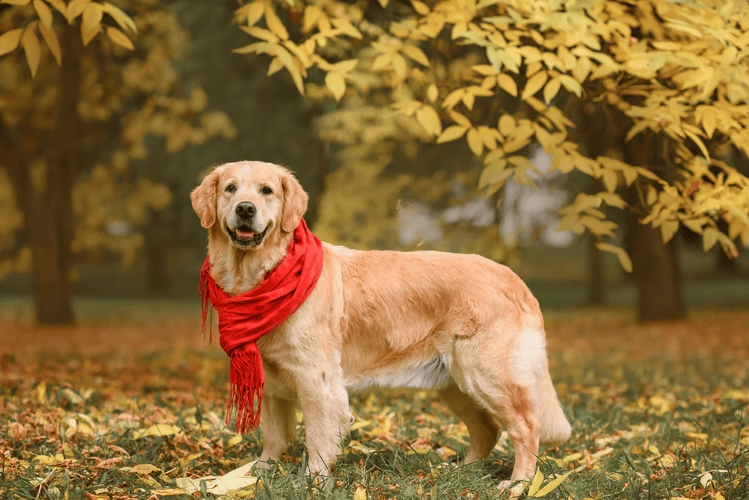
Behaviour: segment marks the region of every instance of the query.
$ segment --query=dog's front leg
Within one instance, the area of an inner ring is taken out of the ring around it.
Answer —
[[[304,417],[306,433],[306,442],[308,454],[308,472],[314,474],[318,473],[327,474],[341,451],[341,440],[348,432],[350,414],[348,400],[348,395],[344,385],[342,369],[338,366],[333,368],[319,371],[314,374],[306,373],[298,387],[298,395]]]
[[[261,419],[263,435],[263,448],[258,463],[258,467],[268,467],[267,462],[271,460],[278,460],[288,445],[289,441],[295,437],[296,430],[295,402],[265,393],[261,413]]]

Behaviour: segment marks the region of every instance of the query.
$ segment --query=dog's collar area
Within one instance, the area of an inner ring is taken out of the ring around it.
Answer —
[[[262,241],[270,226],[269,223],[261,233],[253,233],[248,223],[240,222],[237,227],[236,231],[231,230],[227,225],[225,228],[231,239],[234,245],[244,249],[247,249],[258,246]],[[242,235],[248,233],[252,235],[248,237]]]

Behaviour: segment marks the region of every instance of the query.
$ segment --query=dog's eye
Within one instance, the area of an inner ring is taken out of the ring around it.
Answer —
[[[273,191],[270,187],[266,186],[261,189],[261,193],[265,195],[269,195],[273,193]]]
[[[225,192],[232,193],[236,192],[236,185],[232,184],[230,184],[225,188]]]

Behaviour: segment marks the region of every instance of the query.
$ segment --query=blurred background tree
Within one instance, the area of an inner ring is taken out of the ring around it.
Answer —
[[[646,0],[633,1],[489,0],[388,1],[352,3],[324,0],[311,2],[247,2],[235,12],[241,30],[258,40],[235,51],[269,55],[269,74],[285,69],[301,92],[314,102],[338,101],[337,108],[328,107],[319,129],[323,138],[338,145],[341,168],[332,175],[321,203],[331,211],[319,233],[347,241],[356,225],[377,232],[374,221],[394,214],[373,210],[373,199],[361,196],[367,185],[376,192],[371,197],[393,201],[417,182],[398,167],[407,164],[412,172],[467,172],[482,162],[477,186],[490,195],[500,192],[508,178],[533,186],[531,148],[539,144],[551,158],[553,169],[565,174],[578,172],[595,181],[562,209],[559,228],[596,237],[594,248],[616,254],[625,270],[632,271],[639,290],[638,309],[641,320],[679,319],[685,315],[674,237],[681,225],[701,237],[705,252],[718,244],[731,259],[738,255],[736,242],[749,246],[749,187],[745,157],[749,149],[749,112],[746,82],[749,16],[743,2],[707,1],[699,3]],[[442,149],[436,160],[420,151],[461,139],[473,154]],[[427,198],[436,197],[429,188],[418,192]],[[625,211],[614,217],[610,209]]]
[[[588,300],[622,302],[618,289],[606,294],[605,284],[637,283],[641,320],[677,318],[684,315],[681,260],[693,277],[697,251],[709,250],[721,269],[731,270],[738,248],[747,245],[747,200],[745,56],[747,14],[731,2],[675,3],[665,0],[626,2],[449,0],[429,2],[248,2],[239,6],[214,2],[124,0],[111,3],[86,0],[4,0],[0,5],[0,211],[0,292],[33,291],[39,323],[71,322],[70,293],[115,295],[151,293],[192,295],[206,239],[191,211],[187,195],[209,166],[239,159],[261,159],[291,166],[312,196],[307,219],[323,239],[362,248],[426,248],[479,253],[517,268],[544,304],[586,299],[570,292],[587,272]],[[611,259],[634,273],[623,279]],[[686,243],[678,252],[674,236]]]

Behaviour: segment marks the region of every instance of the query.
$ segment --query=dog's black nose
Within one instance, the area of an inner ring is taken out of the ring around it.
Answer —
[[[249,202],[242,202],[237,205],[235,210],[237,215],[241,218],[250,218],[254,216],[256,212],[256,208],[254,204]]]

